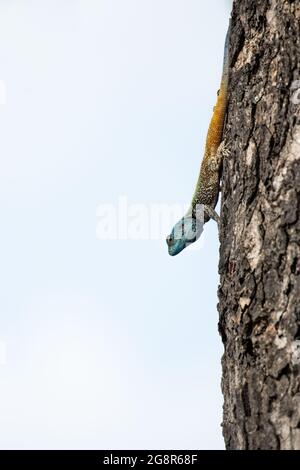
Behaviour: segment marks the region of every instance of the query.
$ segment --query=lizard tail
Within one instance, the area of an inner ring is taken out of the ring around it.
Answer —
[[[231,25],[231,17],[230,19],[225,41],[224,51],[223,66],[222,81],[227,82],[228,82],[229,68],[229,45],[230,41]]]

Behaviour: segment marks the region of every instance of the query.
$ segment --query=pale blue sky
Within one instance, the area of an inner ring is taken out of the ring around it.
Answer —
[[[105,241],[96,239],[96,208],[101,203],[117,203],[119,195],[126,195],[130,203],[187,203],[192,195],[199,170],[206,133],[221,75],[223,47],[229,16],[229,2],[217,0],[202,3],[198,0],[14,0],[0,2],[0,47],[1,79],[6,81],[7,103],[0,106],[0,211],[1,215],[0,312],[0,340],[6,349],[6,363],[0,366],[0,448],[126,448],[223,449],[221,430],[222,400],[220,388],[222,343],[217,331],[218,243],[216,225],[211,222],[205,228],[201,249],[185,251],[176,258],[168,257],[165,241]]]

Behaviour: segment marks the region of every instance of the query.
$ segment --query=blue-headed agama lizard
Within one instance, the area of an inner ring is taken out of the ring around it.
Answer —
[[[231,25],[230,21],[225,43],[223,70],[220,88],[218,95],[217,101],[210,124],[207,136],[205,150],[197,183],[195,192],[190,206],[185,216],[177,222],[172,231],[166,240],[168,247],[168,251],[171,256],[177,255],[185,248],[199,238],[203,230],[203,224],[207,222],[212,218],[219,224],[219,216],[214,210],[217,203],[220,189],[220,172],[223,157],[228,155],[228,150],[222,138],[227,106],[229,67],[229,41]]]

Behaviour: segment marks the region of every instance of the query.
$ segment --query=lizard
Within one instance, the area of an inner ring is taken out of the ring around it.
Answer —
[[[227,107],[228,95],[229,69],[229,43],[231,24],[230,20],[225,42],[222,77],[217,100],[210,123],[207,135],[204,154],[196,187],[190,206],[185,216],[176,223],[166,240],[168,247],[168,251],[171,256],[175,256],[188,246],[199,238],[203,230],[203,224],[207,222],[212,218],[217,222],[219,227],[220,218],[215,209],[218,199],[220,188],[220,174],[223,157],[229,154],[228,148],[222,138]]]

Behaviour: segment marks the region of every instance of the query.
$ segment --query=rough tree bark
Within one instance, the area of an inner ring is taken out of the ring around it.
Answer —
[[[300,64],[300,0],[235,0],[232,17],[230,97],[225,137],[232,154],[224,160],[223,169],[221,214],[222,218],[220,251],[219,328],[225,350],[222,360],[223,373],[222,386],[224,402],[223,432],[227,449],[300,449]]]

